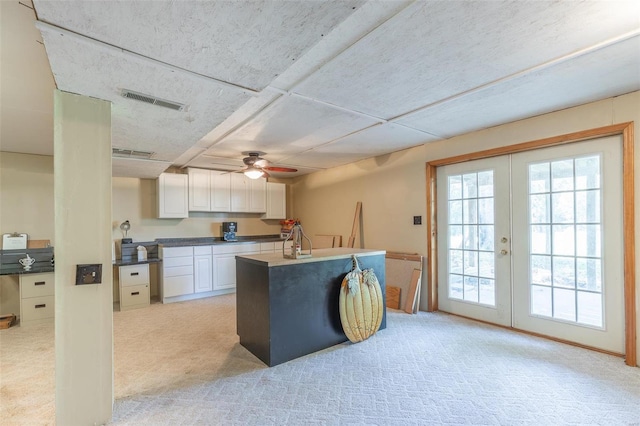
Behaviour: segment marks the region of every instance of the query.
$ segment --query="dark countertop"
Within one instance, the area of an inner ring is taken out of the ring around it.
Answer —
[[[141,261],[137,260],[137,258],[132,258],[130,259],[116,259],[113,263],[114,266],[125,266],[143,264],[157,263],[162,262],[162,259],[156,258],[148,258],[147,260]]]
[[[23,274],[44,273],[51,273],[55,271],[55,268],[49,264],[47,265],[40,265],[34,264],[30,270],[25,270],[22,266],[18,265],[0,265],[0,275],[19,275]]]
[[[228,244],[242,244],[268,242],[280,242],[284,240],[279,234],[274,235],[248,236],[238,236],[236,241],[225,241],[220,237],[204,237],[182,238],[159,238],[155,240],[159,245],[165,247],[199,246],[209,245]]]

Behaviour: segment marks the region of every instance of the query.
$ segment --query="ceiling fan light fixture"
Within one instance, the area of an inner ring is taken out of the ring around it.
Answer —
[[[263,171],[253,166],[249,166],[244,172],[244,175],[251,179],[257,179],[263,176]]]

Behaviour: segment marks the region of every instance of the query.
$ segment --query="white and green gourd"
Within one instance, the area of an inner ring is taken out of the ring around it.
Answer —
[[[355,343],[365,340],[378,331],[382,321],[384,305],[381,288],[373,269],[360,270],[357,258],[353,255],[353,268],[344,278],[341,285],[339,300],[339,309],[342,326],[346,336],[350,341]]]

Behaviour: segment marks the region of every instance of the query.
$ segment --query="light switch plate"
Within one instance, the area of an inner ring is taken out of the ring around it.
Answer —
[[[421,225],[422,223],[422,216],[413,216],[413,224],[416,225]]]
[[[102,271],[102,264],[77,264],[76,279],[76,285],[95,284],[101,283]]]

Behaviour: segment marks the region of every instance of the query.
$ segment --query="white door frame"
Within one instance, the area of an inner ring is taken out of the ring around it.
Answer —
[[[623,156],[623,218],[624,246],[624,283],[625,327],[625,364],[636,367],[636,348],[635,265],[634,168],[634,122],[628,122],[522,143],[426,162],[427,234],[427,248],[428,258],[427,265],[428,289],[428,311],[435,311],[439,308],[437,302],[438,274],[437,265],[438,261],[437,250],[437,200],[436,185],[437,167],[445,165],[509,154],[614,135],[621,135],[623,140],[622,144]]]

